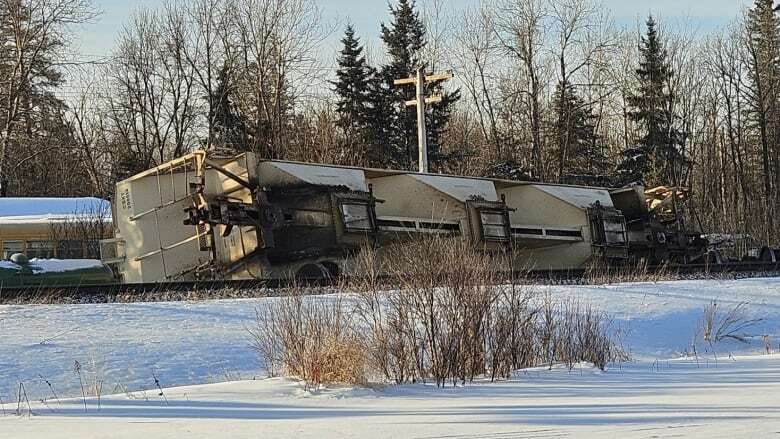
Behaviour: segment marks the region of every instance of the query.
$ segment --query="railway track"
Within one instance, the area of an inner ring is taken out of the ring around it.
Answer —
[[[21,287],[0,287],[0,304],[98,303],[129,302],[149,302],[268,297],[278,297],[286,294],[285,290],[295,285],[310,289],[312,294],[322,293],[338,284],[339,280],[291,280],[269,279],[264,280],[212,281],[195,281],[156,283],[65,286],[33,285]],[[518,282],[546,285],[582,285],[614,282],[652,280],[733,279],[763,277],[780,277],[780,263],[741,262],[712,265],[698,264],[650,267],[639,271],[624,267],[615,267],[595,272],[589,269],[541,270],[502,274],[502,283]],[[387,278],[387,285],[393,285],[392,279]]]

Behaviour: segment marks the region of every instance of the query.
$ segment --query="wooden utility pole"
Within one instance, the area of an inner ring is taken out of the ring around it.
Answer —
[[[416,98],[405,103],[406,107],[417,106],[418,142],[418,156],[419,172],[424,173],[428,172],[427,133],[426,126],[425,113],[427,104],[437,103],[442,101],[442,94],[437,94],[427,98],[425,96],[425,85],[429,83],[435,83],[449,80],[453,78],[452,72],[448,72],[440,74],[425,75],[423,68],[418,68],[415,76],[403,79],[394,80],[394,85],[398,86],[405,85],[416,85]]]

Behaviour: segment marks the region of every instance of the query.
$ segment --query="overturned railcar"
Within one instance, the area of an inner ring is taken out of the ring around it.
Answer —
[[[512,209],[509,214],[511,235],[518,257],[515,262],[517,269],[541,270],[582,268],[595,259],[599,258],[612,262],[619,262],[628,257],[628,246],[625,222],[621,212],[614,207],[607,189],[548,184],[496,181],[496,188]]]
[[[286,277],[297,276],[307,278],[336,277],[342,269],[342,260],[366,245],[371,245],[376,238],[377,226],[375,211],[375,199],[363,170],[348,168],[274,161],[260,162],[258,169],[264,194],[268,203],[278,210],[279,218],[273,229],[274,245],[267,248],[263,257],[267,259],[270,275],[274,277]]]
[[[689,230],[686,226],[681,204],[688,194],[684,189],[660,187],[648,190],[639,185],[611,191],[611,197],[615,206],[619,208],[626,219],[630,252],[633,258],[644,260],[651,264],[673,263],[677,264],[698,263],[722,263],[719,251],[710,247],[709,242],[698,232]]]
[[[207,279],[264,279],[296,276],[317,277],[337,275],[340,268],[337,261],[375,239],[376,225],[373,199],[362,170],[272,161],[258,161],[252,153],[221,159],[206,156],[205,152],[197,152],[132,177],[118,184],[115,205],[115,238],[102,243],[103,260],[114,267],[122,281],[130,283]]]
[[[605,189],[514,182],[477,178],[263,160],[252,154],[220,158],[199,151],[119,182],[114,205],[115,239],[103,241],[102,257],[126,283],[211,279],[322,278],[336,276],[349,267],[350,256],[366,245],[379,247],[425,235],[436,234],[459,236],[490,252],[513,248],[520,257],[515,259],[518,269],[558,269],[581,268],[594,258],[625,259],[628,245],[624,218]]]
[[[432,234],[442,234],[460,236],[489,250],[497,250],[510,242],[508,207],[496,190],[492,181],[482,179],[437,175],[372,170],[367,172],[368,179],[379,202],[376,208],[380,244]]]
[[[214,266],[225,267],[221,274],[228,278],[231,270],[248,256],[266,245],[262,231],[252,225],[244,225],[233,230],[233,226],[215,220],[210,222],[187,221],[188,215],[210,213],[224,216],[237,215],[240,207],[253,204],[253,192],[244,183],[256,181],[255,168],[252,155],[246,155],[228,159],[207,159],[204,153],[194,153],[136,175],[117,184],[113,206],[114,238],[101,243],[102,260],[113,267],[120,280],[129,283],[155,282],[198,279],[210,271],[215,274]],[[217,167],[207,165],[207,161]]]

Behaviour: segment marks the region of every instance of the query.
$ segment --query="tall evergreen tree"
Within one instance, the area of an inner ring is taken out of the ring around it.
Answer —
[[[555,142],[557,146],[556,156],[558,168],[558,178],[560,182],[579,184],[607,184],[606,177],[608,161],[604,152],[603,140],[597,133],[592,110],[582,98],[577,95],[576,89],[570,82],[559,82],[554,96],[553,107],[555,118],[552,129]]]
[[[367,146],[374,144],[375,140],[373,118],[374,114],[373,101],[373,96],[376,91],[373,85],[376,73],[374,69],[369,66],[363,54],[363,49],[352,25],[348,25],[341,41],[343,46],[338,58],[337,80],[333,82],[334,90],[338,98],[336,110],[338,116],[337,125],[342,129],[350,147],[358,149],[359,156],[373,165],[379,164],[376,157],[371,157],[371,150],[375,149]]]
[[[381,24],[381,37],[388,53],[388,63],[381,68],[382,90],[376,96],[375,124],[384,131],[382,135],[387,143],[382,148],[383,165],[388,166],[409,169],[416,167],[418,153],[416,115],[412,108],[403,108],[403,102],[414,99],[414,89],[410,87],[394,87],[393,80],[413,76],[419,67],[427,70],[428,63],[422,59],[422,51],[426,44],[426,28],[415,8],[414,0],[399,0],[396,6],[389,6],[392,18],[390,25]],[[454,105],[460,98],[460,92],[445,94],[442,102],[429,107],[426,122],[428,137],[429,162],[433,168],[437,168],[452,157],[445,156],[441,150],[441,139]],[[442,91],[441,85],[430,85],[426,91],[429,94]]]
[[[245,118],[239,113],[233,101],[234,93],[229,66],[225,65],[218,71],[217,83],[210,101],[214,103],[209,116],[213,124],[213,134],[212,145],[221,147],[225,147],[239,151],[250,151],[251,149]]]
[[[634,109],[630,117],[641,126],[644,132],[636,147],[626,149],[623,153],[623,160],[618,169],[618,178],[621,183],[644,182],[650,184],[680,184],[683,172],[689,165],[680,148],[685,135],[675,127],[675,117],[673,111],[673,98],[668,86],[670,77],[674,74],[668,60],[668,54],[659,35],[654,18],[650,16],[647,21],[647,33],[642,39],[639,49],[640,53],[640,63],[636,73],[639,85],[634,95],[629,97],[629,103]]]

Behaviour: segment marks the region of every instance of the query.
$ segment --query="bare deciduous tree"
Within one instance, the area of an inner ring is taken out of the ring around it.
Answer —
[[[502,60],[500,42],[495,33],[494,18],[492,11],[486,5],[478,8],[470,8],[465,11],[458,25],[458,30],[452,50],[453,67],[458,72],[458,76],[473,104],[472,110],[476,115],[482,135],[490,144],[493,150],[493,157],[500,160],[503,156],[502,148],[503,144],[499,136],[498,121],[498,106],[499,91],[496,86],[496,81]]]
[[[320,72],[316,49],[328,33],[323,29],[320,10],[312,0],[246,0],[233,4],[234,17],[232,23],[236,30],[236,45],[239,51],[235,73],[239,91],[239,107],[248,120],[253,144],[250,148],[270,158],[281,158],[288,143],[287,134],[289,130],[293,103],[306,97],[306,91],[312,87]]]
[[[547,2],[543,0],[499,0],[496,4],[496,31],[506,52],[518,62],[522,76],[514,79],[522,79],[525,83],[524,89],[518,91],[526,101],[531,142],[531,160],[533,173],[538,178],[546,176],[547,167],[543,158],[543,141],[542,130],[543,104],[542,100],[544,91],[548,64],[543,52],[549,36],[545,25],[549,18],[549,10]]]
[[[3,67],[2,116],[0,128],[0,197],[7,194],[10,145],[15,123],[18,123],[23,106],[24,95],[32,88],[34,82],[52,74],[48,70],[60,55],[61,51],[69,42],[69,32],[73,26],[87,22],[95,18],[96,14],[88,0],[1,0],[0,5],[0,18],[2,18],[2,40],[0,44],[4,49],[1,53]]]

